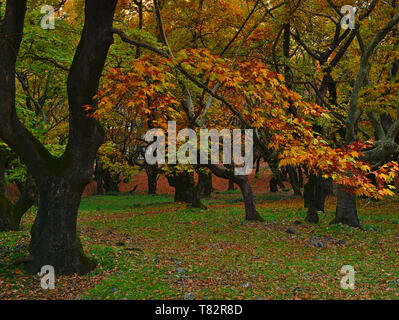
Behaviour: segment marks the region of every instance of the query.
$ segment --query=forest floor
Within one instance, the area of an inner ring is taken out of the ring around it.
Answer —
[[[148,196],[142,195],[99,196],[84,199],[81,205],[78,226],[78,230],[87,254],[97,260],[98,266],[90,275],[82,276],[57,277],[55,290],[47,291],[41,290],[39,277],[25,274],[21,266],[11,265],[12,261],[27,254],[30,227],[34,219],[34,211],[30,212],[23,220],[23,232],[0,233],[0,299],[399,299],[399,215],[399,199],[382,202],[371,202],[359,201],[359,213],[363,230],[354,229],[340,225],[328,226],[334,215],[335,199],[330,197],[327,202],[327,212],[321,216],[321,225],[299,224],[305,217],[301,199],[288,193],[268,194],[257,194],[258,209],[265,221],[261,223],[245,223],[240,192],[219,192],[204,201],[208,209],[194,209],[182,204],[174,204],[171,195]],[[341,269],[343,265],[352,265],[356,271],[355,290],[343,290],[340,285]]]

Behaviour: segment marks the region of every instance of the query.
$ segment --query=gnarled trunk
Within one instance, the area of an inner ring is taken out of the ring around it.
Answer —
[[[181,172],[183,173],[172,174],[167,176],[168,181],[171,186],[175,189],[174,202],[182,202],[191,204],[194,207],[202,207],[198,190],[195,185],[194,174],[190,172]]]
[[[36,273],[45,265],[50,265],[54,267],[56,274],[68,275],[73,274],[84,274],[92,270],[95,266],[94,262],[84,256],[83,250],[77,235],[77,220],[78,210],[85,184],[75,184],[65,177],[58,177],[54,176],[46,179],[39,185],[40,199],[37,217],[31,231],[30,260],[26,265],[26,270],[32,273]]]
[[[158,174],[159,170],[158,165],[147,165],[145,168],[147,176],[148,184],[148,193],[152,195],[156,195],[157,189],[157,182]]]
[[[336,218],[330,223],[335,224],[340,223],[348,225],[354,227],[361,228],[360,223],[358,218],[356,202],[356,195],[345,190],[344,187],[339,185],[337,189],[337,201]]]

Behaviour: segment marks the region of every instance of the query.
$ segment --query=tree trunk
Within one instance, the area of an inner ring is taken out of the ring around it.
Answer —
[[[318,224],[319,222],[319,218],[318,213],[316,207],[312,204],[308,209],[307,215],[305,219],[306,222]]]
[[[229,179],[228,182],[228,191],[234,191],[235,189],[235,185],[233,180],[231,179]]]
[[[264,221],[257,211],[252,189],[249,180],[247,176],[241,176],[240,175],[238,184],[242,193],[244,201],[246,217],[247,222],[248,221]]]
[[[279,191],[278,186],[278,180],[274,177],[273,176],[269,182],[270,190],[271,193],[275,193]]]
[[[304,187],[304,183],[303,174],[302,168],[300,165],[298,168],[298,176],[299,188],[303,188]]]
[[[5,232],[14,230],[14,224],[13,226],[12,216],[9,204],[7,192],[6,169],[5,163],[4,159],[0,156],[0,232]]]
[[[65,177],[49,177],[46,182],[39,186],[40,200],[37,217],[31,231],[30,260],[26,266],[26,270],[32,273],[36,273],[45,265],[50,265],[54,267],[56,274],[68,275],[75,274],[84,274],[90,272],[95,266],[95,262],[85,257],[80,241],[77,235],[77,222],[78,210],[84,188],[84,185],[76,185],[72,183]]]
[[[193,173],[187,172],[183,172],[178,174],[168,175],[167,178],[169,183],[175,190],[174,201],[177,202],[189,203],[194,207],[202,207],[200,199],[199,193],[196,187]]]
[[[38,198],[37,189],[33,179],[29,176],[23,186],[19,188],[21,195],[17,202],[13,205],[12,212],[14,226],[16,231],[21,229],[21,222],[22,218],[27,211],[36,203]]]
[[[96,161],[95,176],[96,181],[97,185],[97,195],[103,195],[104,193],[103,173],[101,162],[97,159]]]
[[[318,175],[310,174],[308,180],[304,187],[304,204],[308,211],[307,216],[305,220],[312,223],[319,223],[319,218],[317,212],[325,212],[325,200],[329,190],[329,180],[324,179],[322,176]]]
[[[260,163],[262,159],[260,156],[256,161],[256,169],[255,173],[258,174],[260,171]]]
[[[98,93],[99,83],[110,47],[113,42],[113,18],[118,0],[85,0],[85,20],[80,41],[70,68],[67,83],[69,111],[69,135],[68,144],[64,153],[60,158],[54,157],[22,124],[15,109],[15,66],[23,34],[26,6],[26,0],[6,2],[6,13],[0,29],[0,136],[19,156],[33,176],[39,189],[40,199],[38,214],[32,232],[30,251],[30,260],[26,266],[28,271],[35,273],[44,265],[54,265],[57,274],[87,273],[94,266],[84,255],[76,233],[77,213],[83,189],[92,179],[94,163],[97,152],[104,139],[104,132],[97,120],[90,116],[94,111],[88,111],[83,106],[90,106],[91,110],[96,109],[97,103],[94,97]]]
[[[106,170],[104,174],[103,175],[103,186],[107,194],[108,193],[119,193],[119,185],[121,181],[120,179],[120,175],[119,174],[115,174]]]
[[[156,195],[157,189],[157,185],[158,171],[159,169],[157,165],[153,165],[155,166],[146,166],[145,170],[146,170],[147,177],[148,183],[148,193],[152,195]]]
[[[199,192],[200,192],[200,195],[204,195],[206,197],[210,197],[213,191],[212,178],[212,173],[204,173],[198,172],[198,183],[197,187]]]
[[[325,212],[325,200],[328,193],[328,181],[319,176],[313,174],[309,176],[308,181],[305,185],[304,190],[304,198],[305,208],[313,207],[318,211]]]
[[[340,223],[348,225],[353,227],[360,228],[360,223],[358,217],[356,203],[356,195],[346,191],[343,186],[339,185],[337,189],[337,201],[336,218],[330,223],[335,224]]]
[[[292,166],[291,165],[288,169],[289,180],[295,195],[301,196],[302,194],[302,193],[299,186],[299,181],[297,173],[296,168]]]

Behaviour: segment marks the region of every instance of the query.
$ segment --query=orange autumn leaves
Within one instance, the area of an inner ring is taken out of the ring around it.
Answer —
[[[181,70],[205,85],[211,90],[218,84],[217,96],[223,97],[223,101],[215,97],[208,112],[213,117],[204,124],[227,123],[233,128],[232,122],[225,121],[233,117],[240,119],[241,125],[255,129],[259,139],[265,145],[279,154],[280,166],[295,165],[302,165],[308,168],[310,172],[321,173],[327,178],[331,178],[357,194],[377,198],[393,195],[393,187],[389,185],[393,180],[399,168],[396,163],[390,163],[373,170],[370,165],[361,160],[362,152],[369,145],[358,142],[343,148],[332,148],[312,127],[318,120],[328,125],[330,119],[328,111],[317,105],[304,102],[300,95],[287,88],[284,84],[284,78],[275,72],[270,71],[264,64],[256,60],[234,61],[217,56],[204,49],[189,49],[180,51],[175,58],[168,58],[145,55],[135,60],[129,70],[109,69],[107,80],[98,92],[99,106],[93,116],[107,123],[113,123],[114,119],[120,117],[127,119],[131,117],[145,119],[141,123],[150,123],[152,127],[166,128],[168,120],[176,120],[181,127],[189,127],[188,119],[184,112],[185,88],[189,88],[193,98],[195,112],[203,113],[203,107],[199,102],[204,95],[203,90],[186,78]],[[289,110],[296,109],[295,116]]]

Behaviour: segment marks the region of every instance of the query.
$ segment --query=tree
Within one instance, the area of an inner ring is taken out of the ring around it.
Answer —
[[[83,106],[88,105],[95,107],[96,103],[94,99],[110,45],[113,41],[112,32],[113,17],[117,0],[85,0],[85,21],[80,42],[77,48],[67,81],[70,114],[69,123],[69,138],[65,153],[59,158],[54,157],[20,122],[15,110],[15,66],[23,34],[26,5],[26,0],[6,1],[6,13],[1,25],[0,46],[0,136],[21,158],[34,178],[39,190],[40,198],[38,213],[31,234],[30,257],[25,269],[34,274],[44,265],[52,265],[58,274],[87,273],[95,265],[85,257],[79,240],[76,234],[77,215],[82,193],[86,184],[91,180],[96,153],[103,140],[103,132],[95,119],[88,117]]]

